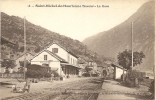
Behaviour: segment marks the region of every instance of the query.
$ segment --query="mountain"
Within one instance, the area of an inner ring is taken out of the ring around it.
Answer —
[[[83,42],[84,44],[88,46],[88,48],[96,52],[97,54],[101,54],[107,57],[111,57],[116,59],[117,61],[117,57],[118,53],[123,51],[126,49],[131,49],[132,37],[132,30],[131,26],[132,26],[131,22],[133,22],[133,50],[136,51],[143,51],[144,55],[145,53],[146,58],[143,59],[143,63],[135,68],[140,70],[143,71],[147,71],[151,72],[152,69],[153,71],[154,63],[154,51],[155,33],[155,23],[154,25],[155,19],[155,15],[154,11],[155,7],[155,2],[153,1],[149,1],[141,6],[134,14],[130,16],[127,20],[111,29],[100,33],[90,37],[86,38]]]
[[[39,52],[49,45],[53,42],[56,42],[60,44],[70,51],[71,52],[85,59],[86,60],[90,60],[94,59],[98,64],[102,65],[102,60],[106,60],[111,58],[108,58],[102,57],[88,49],[83,43],[77,40],[74,40],[69,37],[67,37],[58,33],[49,31],[49,30],[42,27],[38,25],[36,25],[26,20],[25,22],[26,32],[26,39],[27,51],[33,54],[35,54]],[[4,54],[10,54],[14,55],[14,58],[16,58],[24,53],[24,19],[17,16],[10,16],[3,12],[1,12],[1,39],[3,38],[17,44],[14,46],[10,46],[7,44],[1,44],[1,51],[3,52],[7,52]],[[95,55],[94,57],[92,56]],[[93,58],[97,58],[95,59]]]

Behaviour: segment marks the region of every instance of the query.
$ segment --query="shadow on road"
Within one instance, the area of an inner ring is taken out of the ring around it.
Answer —
[[[0,82],[0,86],[9,85],[14,85],[11,83]]]
[[[98,79],[93,79],[87,82],[90,83],[97,84],[102,83],[104,79],[102,78]]]

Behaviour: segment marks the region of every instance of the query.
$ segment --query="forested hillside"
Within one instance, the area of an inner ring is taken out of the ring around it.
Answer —
[[[81,42],[77,40],[74,40],[68,37],[61,35],[58,33],[52,32],[47,29],[40,27],[42,26],[35,25],[30,22],[26,20],[26,25],[25,23],[26,29],[26,31],[27,51],[32,53],[35,54],[42,50],[47,46],[53,42],[57,42],[62,45],[70,51],[75,54],[85,59],[89,60],[93,59],[97,61],[100,64],[102,64],[102,61],[108,59],[110,59],[98,55],[95,53],[91,51]],[[17,57],[23,53],[24,51],[24,19],[21,18],[17,16],[10,16],[2,12],[1,15],[1,30],[2,36],[11,41],[16,43],[16,46],[10,48],[10,47],[6,45],[2,45],[1,47],[2,51],[17,55],[14,57]]]

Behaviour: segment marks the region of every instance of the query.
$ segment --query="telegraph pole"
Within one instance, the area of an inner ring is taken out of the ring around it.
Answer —
[[[85,46],[85,57],[86,55],[86,44]]]
[[[25,20],[25,16],[24,18],[24,81],[25,79],[25,74],[26,62],[26,33]]]
[[[132,44],[131,48],[132,46],[132,69],[133,67],[133,22],[131,22],[131,33],[132,37],[131,40],[132,38],[131,43],[132,41],[131,45]]]

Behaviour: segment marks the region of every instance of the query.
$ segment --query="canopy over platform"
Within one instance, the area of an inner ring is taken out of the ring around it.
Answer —
[[[61,63],[62,66],[69,66],[74,67],[80,69],[82,69],[78,66],[76,66],[71,64],[65,63]]]

